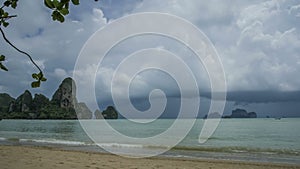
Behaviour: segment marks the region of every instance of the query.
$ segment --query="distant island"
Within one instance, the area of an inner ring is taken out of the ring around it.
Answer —
[[[51,100],[42,94],[35,94],[33,98],[32,95],[27,89],[25,92],[15,99],[6,93],[0,93],[0,119],[92,119],[93,117],[97,119],[118,119],[119,115],[118,111],[112,106],[108,106],[104,111],[96,110],[94,113],[88,108],[86,104],[82,102],[78,102],[76,96],[76,86],[74,80],[69,77],[63,80],[53,95]],[[220,113],[216,112],[210,114],[209,117],[206,114],[203,118],[205,119],[210,118],[210,119],[217,118],[257,118],[257,114],[254,112],[248,112],[243,109],[234,109],[231,115],[225,116],[222,117]]]
[[[206,115],[202,118],[204,119],[211,118],[209,119],[218,118],[257,118],[257,114],[254,112],[249,112],[249,114],[246,110],[242,109],[237,109],[233,110],[231,115],[227,116],[221,116],[221,114],[217,112],[212,113],[208,115]]]
[[[73,79],[69,77],[63,80],[53,95],[51,100],[42,94],[35,94],[33,98],[32,95],[27,89],[25,92],[15,99],[6,93],[0,93],[0,119],[92,119],[93,115],[92,111],[87,107],[85,103],[78,103],[76,96],[76,87],[75,83]],[[97,110],[94,112],[94,116],[97,119],[118,119],[118,113],[113,106],[109,106],[103,111]]]

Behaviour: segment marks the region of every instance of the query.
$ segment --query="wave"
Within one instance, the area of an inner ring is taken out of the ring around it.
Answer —
[[[153,145],[132,144],[116,143],[96,143],[77,141],[66,140],[52,139],[33,139],[11,138],[6,138],[0,137],[0,141],[19,142],[27,142],[41,144],[54,144],[58,145],[81,146],[95,146],[97,145],[103,148],[108,147],[114,148],[118,148],[123,149],[121,148],[130,149],[135,149],[139,148],[144,149],[169,149],[175,151],[189,151],[200,152],[233,153],[255,153],[269,155],[278,155],[282,154],[283,155],[287,155],[300,156],[300,150],[282,149],[259,148],[245,147],[204,147],[180,146],[176,146],[172,148],[168,146],[162,145],[157,145],[159,146]]]
[[[50,139],[46,139],[42,140],[38,139],[21,139],[18,141],[23,142],[29,142],[44,143],[54,144],[69,145],[79,145],[77,146],[84,145],[89,145],[89,143],[82,142],[78,141],[72,141],[64,140]]]
[[[112,143],[98,143],[96,144],[102,147],[107,147],[122,148],[145,148],[145,147],[144,145],[134,144],[128,144]]]
[[[196,147],[180,146],[176,146],[171,149],[173,150],[192,151],[198,151],[213,152],[232,153],[255,153],[271,155],[274,154],[280,154],[291,155],[300,156],[300,151],[296,150],[286,149],[279,149],[261,148],[243,147],[202,147]]]
[[[52,144],[69,145],[74,145],[74,146],[76,145],[81,146],[88,145],[92,145],[91,143],[76,141],[65,140],[53,139],[31,139],[15,138],[6,138],[0,137],[0,141],[18,142],[26,142],[37,143],[48,144]]]
[[[1,137],[0,136],[0,141],[4,141],[8,139]]]
[[[199,147],[179,146],[172,147],[161,145],[154,146],[152,145],[133,144],[109,143],[98,143],[99,146],[103,147],[124,148],[134,148],[155,149],[166,149],[182,151],[190,151],[207,152],[211,152],[232,153],[256,153],[268,155],[276,154],[278,155],[282,154],[287,155],[300,156],[300,151],[288,149],[274,149],[264,148],[234,147]]]

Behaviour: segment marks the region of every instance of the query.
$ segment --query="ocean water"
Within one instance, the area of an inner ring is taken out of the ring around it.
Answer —
[[[196,120],[195,124],[188,134],[178,145],[161,156],[194,158],[206,158],[238,160],[271,162],[300,164],[300,118],[285,118],[278,120],[271,119],[222,119],[220,124],[211,138],[204,144],[199,144],[198,139],[204,120],[200,119]],[[96,151],[103,152],[104,150],[96,146],[94,142],[89,138],[82,128],[79,122],[75,120],[2,120],[0,123],[0,144],[20,145],[18,144],[33,145],[56,146],[66,149],[73,149],[89,151]],[[170,119],[160,119],[148,125],[142,125],[133,123],[127,120],[112,120],[108,122],[121,133],[129,136],[138,138],[143,137],[150,137],[158,134],[169,128],[174,121]],[[130,152],[130,147],[140,148],[147,147],[147,145],[137,145],[123,144],[111,138],[111,141],[106,143],[106,146],[111,146],[117,148],[126,147]],[[99,129],[98,132],[103,132],[103,137],[110,135]]]

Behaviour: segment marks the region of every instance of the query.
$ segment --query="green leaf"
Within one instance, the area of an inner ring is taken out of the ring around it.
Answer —
[[[63,9],[64,3],[60,2],[59,2],[58,6],[56,8],[59,10]]]
[[[5,61],[5,57],[6,56],[2,55],[0,57],[0,62],[3,61]]]
[[[8,15],[8,12],[4,12],[3,16],[4,18],[8,17],[9,13]]]
[[[7,71],[9,70],[1,63],[0,64],[0,69]]]
[[[72,0],[72,3],[75,5],[79,5],[79,0]]]
[[[64,20],[64,16],[59,13],[57,16],[57,20],[61,22],[62,23],[63,23],[65,19]]]
[[[69,9],[69,2],[65,3],[64,7],[67,9]]]
[[[57,8],[60,4],[58,1],[59,0],[54,0],[52,1],[55,7]]]
[[[55,22],[55,20],[58,20],[58,16],[61,14],[56,10],[55,11],[54,10],[52,14],[52,18]]]
[[[51,9],[55,8],[55,7],[52,1],[50,0],[44,0],[44,4],[49,8]]]
[[[56,15],[55,16],[53,12],[51,16],[52,16],[52,18],[53,21],[57,20],[57,16]]]
[[[42,77],[41,80],[42,81],[44,82],[48,80],[44,77]]]
[[[37,73],[39,74],[33,73],[32,76],[33,78],[37,80],[37,81],[32,82],[31,84],[32,88],[35,88],[40,87],[41,82],[43,82],[47,80],[44,76],[42,72]]]
[[[11,7],[15,9],[17,6],[17,1],[13,1],[11,5]]]
[[[61,22],[64,22],[65,21],[64,17],[59,11],[55,10],[54,12],[53,10],[52,17],[52,18],[54,21],[57,20]]]
[[[34,73],[32,74],[32,78],[35,78],[33,79],[39,80],[38,74]]]
[[[31,83],[31,87],[34,88],[40,87],[40,81],[35,81]]]
[[[61,0],[61,4],[62,3],[64,4],[69,3],[70,0]]]
[[[6,6],[7,7],[12,3],[8,0],[3,3],[5,7]]]
[[[37,74],[39,80],[40,79],[43,77],[43,73],[41,72],[39,72],[38,76]]]
[[[6,27],[10,24],[9,23],[4,21],[2,22],[4,27]]]
[[[0,9],[0,15],[2,16],[3,15],[5,11],[1,8]]]
[[[65,15],[69,14],[69,10],[65,8],[64,8],[60,10],[60,13],[64,15]]]

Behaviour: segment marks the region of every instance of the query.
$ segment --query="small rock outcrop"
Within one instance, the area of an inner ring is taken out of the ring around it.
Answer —
[[[257,118],[257,114],[254,112],[249,112],[248,114],[249,118]]]
[[[118,113],[113,106],[108,106],[102,113],[103,118],[106,119],[118,119]]]
[[[249,114],[246,110],[242,109],[236,109],[234,110],[233,110],[231,115],[230,118],[257,118],[257,114],[254,112],[250,112]]]
[[[78,103],[76,104],[76,108],[77,118],[80,119],[91,119],[92,117],[92,113],[89,109],[85,103]]]
[[[101,111],[97,109],[94,113],[96,119],[104,119],[104,118]]]
[[[210,119],[221,118],[222,117],[220,113],[216,112],[214,112],[208,115],[206,115],[202,118],[205,119]]]

